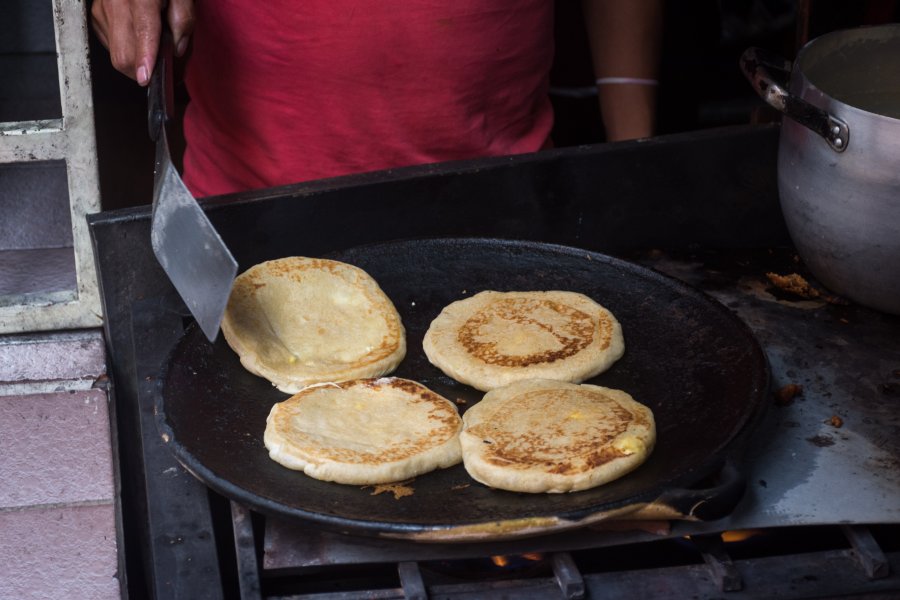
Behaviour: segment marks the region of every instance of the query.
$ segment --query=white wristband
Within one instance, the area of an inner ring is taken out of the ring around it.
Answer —
[[[654,79],[646,78],[618,77],[603,77],[596,79],[596,85],[619,84],[630,84],[654,86],[658,85],[658,80]]]

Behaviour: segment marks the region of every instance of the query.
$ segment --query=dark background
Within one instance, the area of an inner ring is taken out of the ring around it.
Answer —
[[[663,50],[660,79],[657,133],[665,134],[731,125],[772,121],[779,117],[758,99],[737,67],[740,54],[751,45],[777,51],[791,60],[802,43],[830,30],[897,20],[899,2],[875,0],[848,2],[844,0],[667,0],[665,8]],[[146,128],[146,90],[112,69],[106,51],[92,35],[90,43],[102,202],[104,209],[149,204],[152,198],[153,147]],[[557,52],[551,79],[556,119],[553,139],[557,147],[602,142],[603,136],[593,86],[593,75],[578,0],[556,0]],[[188,101],[183,88],[177,91],[180,106]]]

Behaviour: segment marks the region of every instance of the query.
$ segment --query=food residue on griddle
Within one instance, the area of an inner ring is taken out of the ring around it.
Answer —
[[[811,443],[816,446],[822,448],[832,446],[836,443],[831,436],[827,435],[817,435],[806,439]]]
[[[395,499],[398,500],[403,497],[414,495],[414,488],[407,484],[412,483],[413,479],[404,481],[384,484],[377,484],[373,486],[364,486],[363,489],[370,488],[374,488],[370,495],[378,495],[382,493],[389,492],[393,494]]]
[[[832,415],[829,419],[824,422],[832,426],[832,427],[839,428],[843,426],[843,421],[841,417],[837,415]]]
[[[780,389],[775,392],[775,404],[779,406],[787,406],[793,403],[794,399],[802,393],[802,386],[795,383],[791,383],[781,387]]]
[[[783,291],[797,296],[804,299],[813,300],[821,300],[831,304],[842,305],[848,305],[849,301],[839,296],[821,290],[811,284],[802,276],[796,273],[791,273],[786,275],[782,275],[772,272],[767,272],[766,276],[774,286]]]
[[[769,271],[766,275],[770,282],[780,289],[785,291],[807,299],[814,299],[820,296],[819,291],[812,287],[807,280],[800,275],[796,273],[785,275],[780,275]]]
[[[880,385],[880,391],[884,394],[890,396],[900,396],[900,384],[893,382],[888,382]]]

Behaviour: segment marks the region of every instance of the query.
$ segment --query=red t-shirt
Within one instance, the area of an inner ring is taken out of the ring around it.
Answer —
[[[186,141],[184,180],[196,197],[274,186],[356,172],[482,156],[533,152],[548,146],[553,117],[547,94],[553,47],[553,0],[379,0],[372,2],[344,0],[198,0],[192,54],[186,66],[186,82],[191,99],[184,120]]]

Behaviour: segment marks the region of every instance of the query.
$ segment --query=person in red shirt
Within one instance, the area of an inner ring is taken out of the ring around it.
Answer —
[[[150,81],[164,17],[174,36],[177,56],[191,51],[184,70],[190,100],[184,118],[186,144],[183,179],[195,196],[202,197],[373,170],[486,156],[502,156],[538,151],[552,146],[553,111],[547,94],[553,55],[553,0],[455,0],[449,3],[432,0],[321,0],[252,2],[245,0],[169,0],[163,13],[164,0],[94,0],[91,10],[95,32],[109,50],[114,67],[144,86]],[[601,113],[609,141],[650,136],[653,130],[656,73],[661,23],[661,0],[583,0],[597,79]]]

